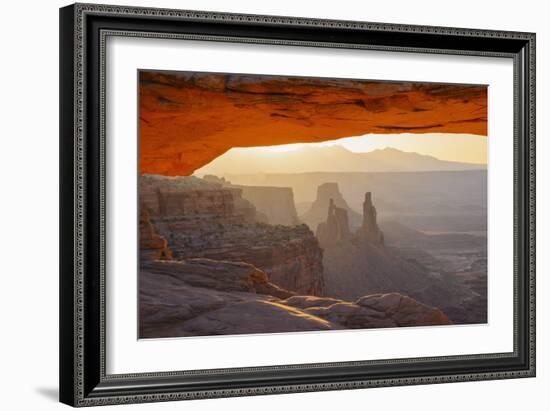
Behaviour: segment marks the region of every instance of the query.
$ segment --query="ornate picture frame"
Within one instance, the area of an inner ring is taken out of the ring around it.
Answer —
[[[84,406],[361,388],[529,377],[535,377],[535,34],[531,33],[329,20],[84,4],[76,4],[60,9],[60,236],[60,401],[73,406]],[[106,40],[110,37],[128,37],[274,45],[416,53],[455,56],[479,56],[513,60],[514,116],[514,218],[508,223],[514,226],[513,351],[504,352],[394,359],[365,360],[251,367],[113,374],[107,373],[106,316],[106,252],[105,235],[108,228],[105,203],[106,191],[106,117],[105,95],[108,82],[106,67]]]

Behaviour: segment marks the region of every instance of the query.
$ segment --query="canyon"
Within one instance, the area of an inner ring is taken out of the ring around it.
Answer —
[[[139,281],[139,338],[151,338],[245,334],[260,333],[309,331],[440,325],[452,324],[448,317],[439,309],[425,305],[407,296],[398,293],[376,294],[349,301],[333,298],[297,294],[272,283],[269,274],[249,263],[205,258],[175,259],[172,255],[164,238],[156,233],[146,213],[140,213],[140,220],[151,236],[160,241],[162,248],[144,241],[140,243],[141,250],[162,249],[164,254],[154,254],[147,252],[141,254]]]
[[[487,86],[246,74],[139,70],[138,77],[139,101],[139,282],[140,338],[148,338],[481,323],[487,322],[487,171],[486,166]]]
[[[362,226],[354,230],[350,229],[346,208],[335,207],[335,202],[330,198],[326,220],[318,225],[317,237],[323,249],[324,280],[327,294],[337,298],[354,299],[367,294],[398,292],[411,297],[425,304],[437,307],[447,314],[452,321],[458,323],[486,323],[487,283],[483,244],[483,238],[471,243],[468,235],[427,235],[394,223],[386,223],[391,233],[388,242],[377,221],[377,212],[371,192],[367,192],[364,197]],[[451,248],[454,252],[471,253],[476,249],[478,258],[471,261],[471,268],[459,271],[445,255]],[[396,225],[400,226],[402,231],[406,231],[407,237],[396,229]],[[411,246],[413,241],[418,247]],[[432,247],[426,247],[431,241]],[[439,246],[441,253],[436,252]],[[337,184],[333,189],[338,190]]]
[[[140,338],[149,338],[348,329],[452,324],[452,320],[439,308],[399,291],[366,293],[341,299],[333,288],[324,266],[324,250],[331,250],[306,224],[284,225],[267,223],[265,214],[258,211],[253,203],[243,198],[241,189],[226,182],[190,177],[171,177],[145,175],[140,178]],[[374,247],[383,246],[383,239],[376,223],[374,204],[367,202],[366,213],[360,230],[365,240]],[[341,220],[344,214],[332,203],[332,214],[341,228],[345,226]],[[336,239],[346,239],[352,233],[348,230]],[[333,224],[328,224],[327,235],[331,237]]]
[[[329,199],[332,195],[336,205],[347,209],[351,227],[356,229],[361,223],[362,206],[366,192],[375,193],[379,221],[394,221],[416,230],[426,232],[475,232],[484,233],[487,229],[487,170],[463,170],[461,171],[401,172],[328,172],[286,173],[224,174],[225,178],[237,185],[288,187],[293,191],[299,218],[308,224],[312,230],[316,230],[316,225],[325,219]],[[319,199],[319,187],[330,182],[332,187]],[[334,184],[338,185],[340,194],[335,193]],[[337,196],[341,196],[345,201],[344,205]],[[315,213],[309,210],[314,207]]]
[[[241,189],[193,177],[169,177],[146,175],[140,178],[140,208],[150,216],[151,222],[160,235],[169,242],[174,257],[179,259],[196,258],[206,258],[231,261],[245,261],[267,272],[272,282],[292,291],[313,295],[323,295],[324,289],[322,258],[322,251],[313,232],[304,224],[288,226],[267,224],[265,220],[266,216],[258,212],[254,205],[243,198]]]

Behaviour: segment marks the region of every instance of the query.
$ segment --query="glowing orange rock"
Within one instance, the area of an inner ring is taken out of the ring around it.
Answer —
[[[352,80],[270,76],[197,73],[151,72],[141,71],[139,91],[140,145],[140,172],[170,175],[188,175],[233,147],[247,147],[323,141],[372,133],[416,133],[437,132],[487,135],[487,86]]]

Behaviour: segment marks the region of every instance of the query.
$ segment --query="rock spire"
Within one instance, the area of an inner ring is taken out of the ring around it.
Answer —
[[[371,192],[365,192],[365,199],[363,203],[363,222],[361,227],[360,232],[373,242],[383,244],[384,240],[383,234],[379,227],[377,223],[377,214],[375,206],[373,205]]]
[[[350,232],[347,209],[335,206],[333,198],[331,198],[329,202],[328,213],[326,221],[319,224],[317,228],[316,235],[321,247],[324,247],[332,245],[350,236]]]

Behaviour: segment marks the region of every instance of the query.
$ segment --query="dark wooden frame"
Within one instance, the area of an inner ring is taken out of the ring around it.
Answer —
[[[535,377],[535,35],[531,33],[495,31],[250,15],[82,4],[76,4],[60,9],[60,235],[60,401],[71,405],[80,406],[311,391],[523,377]],[[348,362],[198,371],[181,371],[127,375],[106,375],[105,368],[104,234],[105,230],[104,187],[105,182],[104,123],[105,38],[112,35],[169,38],[189,38],[218,41],[365,49],[506,57],[514,61],[514,214],[514,284],[514,352],[461,356]]]

